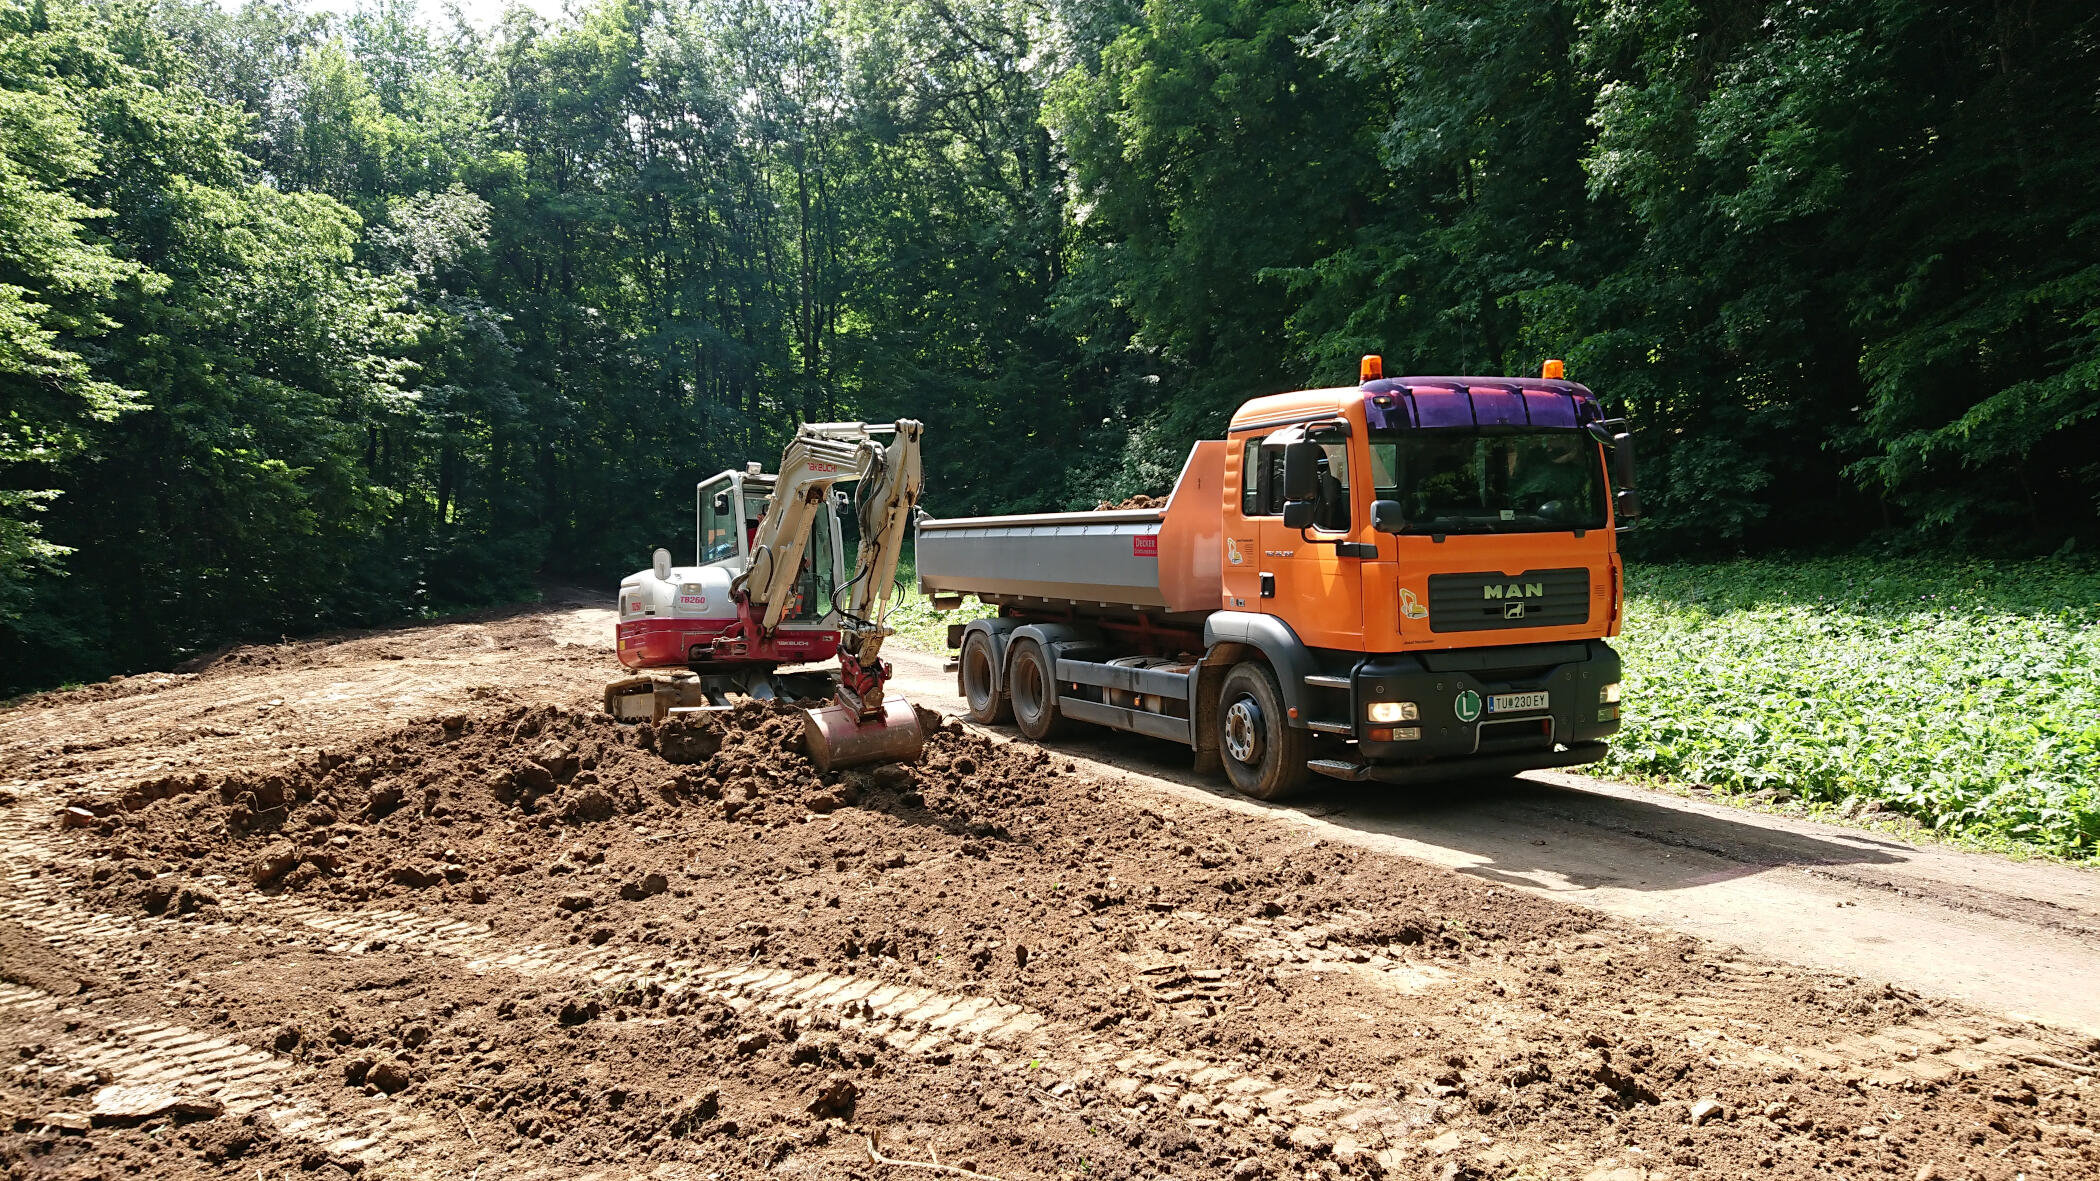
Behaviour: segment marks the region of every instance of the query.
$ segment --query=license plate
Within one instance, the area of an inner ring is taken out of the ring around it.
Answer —
[[[1492,713],[1504,713],[1542,711],[1548,709],[1549,695],[1546,691],[1522,693],[1490,695],[1487,700],[1487,712]]]

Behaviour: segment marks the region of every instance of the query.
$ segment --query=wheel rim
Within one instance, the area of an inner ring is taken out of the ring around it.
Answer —
[[[963,662],[964,686],[971,708],[981,710],[988,705],[992,697],[990,660],[983,644],[972,644],[965,652]]]
[[[1248,765],[1256,764],[1262,756],[1264,721],[1260,705],[1250,697],[1242,697],[1231,705],[1225,713],[1223,737],[1226,751],[1236,762]]]
[[[1040,716],[1044,697],[1043,685],[1040,670],[1032,659],[1025,656],[1016,660],[1014,667],[1014,682],[1011,693],[1016,710],[1031,721]]]

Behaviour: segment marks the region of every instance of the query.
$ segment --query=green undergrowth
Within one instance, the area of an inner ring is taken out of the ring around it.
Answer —
[[[897,575],[898,587],[891,612],[886,621],[896,632],[897,639],[909,647],[938,654],[947,652],[946,636],[948,624],[961,623],[988,613],[974,597],[966,599],[963,609],[945,613],[934,612],[927,598],[918,592],[916,573],[912,562],[907,559],[900,563]]]
[[[1773,791],[1850,810],[1868,803],[1908,816],[1944,835],[2089,860],[2100,853],[2100,569],[2061,560],[1992,564],[1954,560],[1816,559],[1632,568],[1625,633],[1616,642],[1626,660],[1625,723],[1607,767],[1625,775],[1709,787],[1723,794]]]

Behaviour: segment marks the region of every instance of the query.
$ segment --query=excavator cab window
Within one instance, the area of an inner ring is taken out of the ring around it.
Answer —
[[[744,524],[739,481],[734,473],[727,473],[704,484],[699,487],[699,545],[698,564],[709,565],[741,560],[747,547],[743,540]]]
[[[829,502],[814,515],[810,540],[804,551],[794,586],[794,600],[785,618],[801,621],[819,620],[831,611],[833,592],[836,586],[834,537],[836,532],[833,506]]]

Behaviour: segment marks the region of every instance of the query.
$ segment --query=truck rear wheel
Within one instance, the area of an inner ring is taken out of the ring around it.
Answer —
[[[1274,673],[1262,662],[1248,660],[1233,667],[1222,684],[1218,714],[1219,752],[1229,779],[1240,792],[1260,800],[1280,800],[1301,791],[1308,781],[1309,732],[1290,725]]]
[[[1008,678],[1009,694],[1015,726],[1025,737],[1039,741],[1053,737],[1062,731],[1064,720],[1056,705],[1058,685],[1050,659],[1039,644],[1031,640],[1021,640],[1014,643]]]
[[[1004,723],[1012,717],[1011,703],[997,689],[995,681],[996,646],[991,635],[981,630],[971,632],[965,637],[959,657],[958,670],[961,694],[967,703],[965,715],[970,721],[982,724]]]

